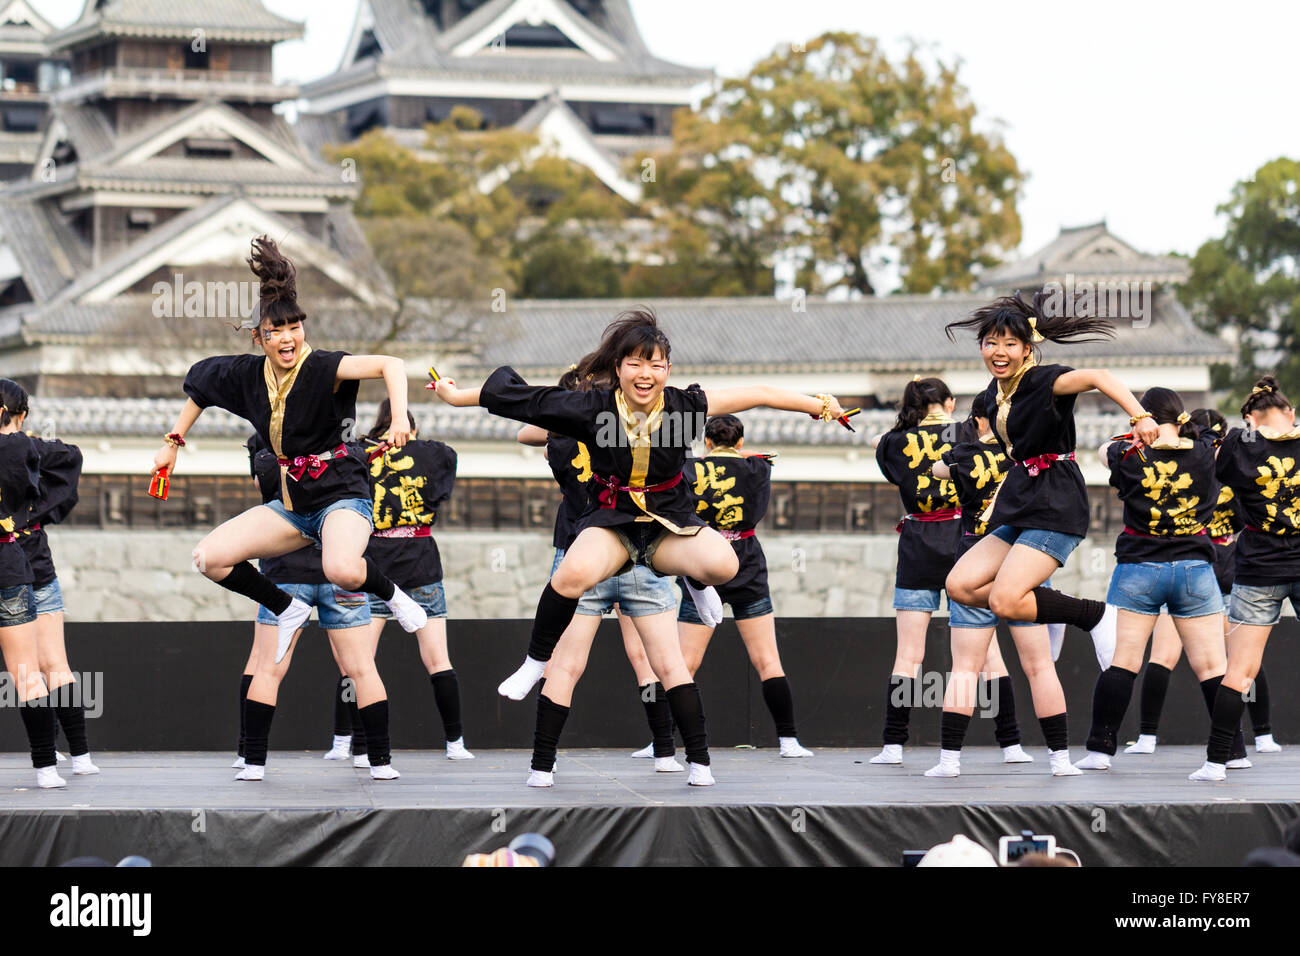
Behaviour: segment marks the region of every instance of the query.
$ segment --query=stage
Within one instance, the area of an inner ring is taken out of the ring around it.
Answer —
[[[712,753],[716,787],[689,788],[685,773],[655,774],[650,760],[630,759],[629,750],[561,750],[554,788],[527,789],[528,752],[480,749],[473,761],[448,761],[441,752],[402,750],[393,755],[401,780],[377,782],[348,762],[324,761],[320,752],[272,752],[264,782],[235,782],[229,752],[97,752],[100,775],[76,777],[64,763],[67,789],[37,791],[27,755],[0,754],[0,866],[55,865],[78,855],[114,860],[137,853],[168,866],[290,865],[385,866],[458,865],[467,853],[491,851],[526,831],[545,833],[557,846],[556,865],[898,865],[903,849],[924,849],[962,832],[995,850],[997,837],[1030,828],[1078,852],[1085,865],[1237,866],[1254,847],[1279,844],[1282,828],[1300,814],[1300,745],[1263,757],[1251,753],[1254,769],[1230,772],[1225,784],[1194,784],[1185,777],[1203,761],[1203,746],[1162,746],[1155,756],[1116,756],[1113,771],[1066,778],[1050,776],[1045,749],[1027,740],[1032,764],[1004,765],[996,748],[967,748],[959,779],[930,779],[922,774],[938,760],[936,747],[908,748],[903,767],[869,765],[874,749],[818,748],[815,758],[781,759],[774,749],[716,748]]]

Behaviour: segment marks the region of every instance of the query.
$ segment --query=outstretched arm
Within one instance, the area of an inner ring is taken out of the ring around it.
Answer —
[[[434,383],[434,391],[436,396],[445,403],[457,407],[480,405],[480,388],[464,389],[457,387],[453,379],[443,378]]]
[[[180,413],[173,428],[168,434],[177,434],[183,439],[203,411],[202,407],[188,398]],[[162,468],[166,468],[169,474],[173,473],[177,457],[178,447],[166,442],[155,456],[151,476],[157,474]]]
[[[934,477],[941,479],[951,479],[951,470],[949,465],[941,461],[936,461],[933,465],[931,471]]]
[[[548,434],[546,430],[534,425],[524,425],[517,434],[517,441],[521,444],[537,447],[546,447]]]
[[[1133,393],[1109,371],[1101,369],[1077,369],[1062,374],[1056,378],[1053,387],[1053,395],[1064,395],[1077,394],[1096,389],[1113,401],[1131,417],[1144,415],[1145,411]],[[1147,445],[1157,438],[1158,428],[1151,417],[1143,417],[1133,426],[1135,438]]]
[[[362,380],[383,378],[386,385],[391,411],[390,445],[395,448],[401,448],[411,437],[408,415],[407,380],[403,361],[396,357],[380,355],[367,355],[359,356],[347,355],[340,360],[336,373],[336,383],[345,380]]]
[[[801,412],[820,418],[823,404],[821,399],[784,389],[768,386],[743,386],[737,387],[705,390],[708,403],[707,415],[711,416],[736,413],[758,407],[767,407],[784,410]],[[835,417],[843,416],[844,410],[832,396],[830,404],[831,414]]]

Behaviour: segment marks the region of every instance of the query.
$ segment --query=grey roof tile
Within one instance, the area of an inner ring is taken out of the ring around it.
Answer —
[[[204,28],[210,35],[253,39],[271,38],[284,39],[301,37],[304,24],[272,14],[260,0],[108,0],[101,2],[87,1],[78,20],[50,35],[50,41],[55,46],[100,33],[152,36],[189,36],[195,28]]]

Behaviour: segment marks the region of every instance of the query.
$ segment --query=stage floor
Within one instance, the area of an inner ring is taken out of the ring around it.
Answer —
[[[515,750],[478,751],[473,761],[449,761],[439,752],[397,751],[393,757],[402,779],[381,782],[341,761],[323,761],[320,752],[273,752],[261,783],[235,782],[230,753],[96,753],[101,775],[77,777],[66,769],[67,789],[37,791],[27,755],[0,754],[0,863],[49,865],[80,854],[113,859],[138,852],[163,865],[300,864],[421,865],[458,863],[466,853],[493,850],[521,832],[542,831],[558,845],[558,864],[855,864],[896,865],[902,849],[922,849],[962,832],[994,848],[997,836],[1027,828],[1053,833],[1091,865],[1237,865],[1252,847],[1278,844],[1282,827],[1300,814],[1300,745],[1276,755],[1251,756],[1255,768],[1230,772],[1224,784],[1196,784],[1185,777],[1203,761],[1203,747],[1163,747],[1153,756],[1117,756],[1111,772],[1052,778],[1043,748],[1029,748],[1036,762],[1006,766],[995,748],[969,748],[963,755],[961,778],[934,779],[922,775],[938,758],[933,748],[909,749],[901,768],[868,764],[875,750],[821,749],[810,759],[781,759],[775,750],[727,749],[712,753],[717,787],[688,788],[685,773],[656,774],[649,760],[632,759],[625,750],[561,750],[554,788],[526,788],[529,753]]]

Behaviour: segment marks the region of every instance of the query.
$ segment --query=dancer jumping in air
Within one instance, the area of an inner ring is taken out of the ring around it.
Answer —
[[[406,416],[406,378],[402,361],[394,357],[313,350],[305,341],[306,314],[298,304],[295,267],[269,238],[254,239],[249,264],[260,283],[258,319],[252,338],[262,354],[225,355],[206,359],[192,366],[183,385],[188,399],[154,461],[153,473],[174,471],[179,447],[204,408],[217,405],[248,421],[278,457],[284,500],[253,508],[225,522],[202,540],[194,552],[195,566],[211,580],[258,603],[277,615],[276,643],[258,654],[273,663],[284,659],[294,635],[310,614],[310,606],[273,584],[251,564],[249,559],[284,555],[301,547],[304,539],[321,542],[323,570],[331,583],[350,592],[366,591],[384,598],[405,630],[415,632],[427,622],[425,612],[363,557],[371,533],[371,503],[365,463],[345,444],[354,422],[358,381],[383,378],[397,419],[403,423],[392,435],[392,445],[399,449],[410,437]],[[356,685],[361,716],[371,740],[388,737],[388,707],[385,690],[371,658],[349,672]],[[249,740],[267,737],[274,714],[274,695],[267,683],[254,676],[245,705],[246,731]],[[396,778],[387,754],[370,752],[371,774],[374,779]],[[244,779],[255,779],[264,765],[265,755],[247,750]]]
[[[527,385],[511,368],[498,368],[481,388],[461,389],[449,381],[437,383],[437,395],[454,406],[482,405],[493,413],[573,437],[589,448],[593,473],[593,496],[578,523],[578,535],[541,595],[526,661],[498,690],[505,696],[520,700],[541,677],[556,642],[572,620],[581,596],[595,585],[640,563],[663,576],[683,576],[698,607],[706,587],[726,583],[736,574],[739,564],[729,542],[698,518],[681,472],[691,443],[701,435],[707,415],[732,413],[763,405],[806,413],[829,422],[845,415],[832,396],[813,397],[766,386],[705,390],[696,385],[681,389],[668,385],[670,344],[652,311],[639,309],[624,314],[607,328],[599,348],[579,362],[579,376],[614,382],[616,386],[583,392]],[[712,784],[702,701],[677,648],[658,661],[651,650],[650,664],[664,685],[672,716],[683,737],[693,785]],[[715,596],[706,613],[716,622],[720,611]]]
[[[1075,396],[1096,388],[1130,415],[1135,443],[1153,442],[1159,429],[1131,392],[1110,371],[1038,364],[1038,342],[1069,343],[1113,336],[1114,328],[1107,319],[1048,311],[1049,296],[1040,292],[1028,303],[1018,295],[998,299],[947,327],[950,338],[956,328],[972,331],[993,380],[984,393],[995,437],[1012,466],[983,517],[993,529],[960,558],[946,579],[949,597],[969,606],[987,607],[1002,619],[1073,624],[1091,633],[1102,669],[1109,667],[1115,644],[1116,608],[1103,602],[1077,598],[1044,585],[1084,538],[1089,520],[1087,489],[1075,457]],[[1079,775],[1069,758],[1067,717],[1064,711],[1039,720],[1047,737],[1054,775]]]

